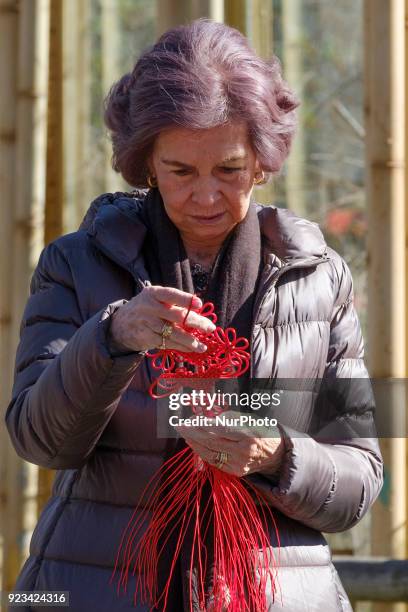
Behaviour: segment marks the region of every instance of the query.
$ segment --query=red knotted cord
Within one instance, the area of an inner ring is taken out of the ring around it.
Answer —
[[[120,577],[117,588],[118,595],[122,586],[126,594],[130,569],[133,576],[137,575],[134,596],[135,606],[138,600],[165,611],[168,600],[171,580],[180,551],[189,526],[193,520],[193,534],[189,580],[190,610],[193,611],[193,587],[194,559],[198,560],[196,594],[201,612],[265,612],[268,605],[266,593],[270,581],[269,590],[274,602],[277,587],[280,543],[278,530],[271,510],[262,494],[248,481],[227,473],[204,461],[187,446],[168,459],[152,477],[143,491],[138,505],[134,511],[122,535],[110,583],[120,567]],[[217,322],[213,303],[206,303],[200,308],[192,309],[193,297],[182,327],[208,347],[202,354],[165,349],[146,354],[152,361],[153,368],[162,372],[148,390],[153,398],[161,398],[175,392],[182,383],[180,379],[200,379],[235,378],[246,372],[249,366],[248,339],[238,338],[234,328],[223,329],[218,326],[209,334],[185,325],[190,310]],[[157,568],[165,546],[174,533],[176,537],[175,553],[165,585],[161,593],[157,592]],[[209,560],[205,543],[212,518],[213,524],[214,557]],[[268,526],[272,524],[276,534],[278,551],[278,560],[275,559]],[[205,581],[209,565],[213,566],[211,593],[205,593]],[[210,497],[202,509],[203,489],[208,482],[210,486]],[[214,414],[224,406],[213,406]]]
[[[248,370],[250,361],[250,356],[247,350],[249,343],[245,337],[237,338],[236,330],[231,327],[224,329],[217,326],[213,332],[204,332],[195,328],[188,327],[185,322],[191,310],[211,320],[215,324],[217,320],[213,304],[208,302],[197,308],[192,308],[193,297],[183,322],[182,327],[199,341],[207,346],[207,350],[203,353],[177,351],[173,349],[161,349],[153,353],[148,352],[147,356],[152,359],[152,368],[162,372],[150,387],[150,394],[155,398],[160,398],[171,394],[178,388],[177,379],[200,378],[211,378],[215,379],[226,378],[235,378],[240,376]]]

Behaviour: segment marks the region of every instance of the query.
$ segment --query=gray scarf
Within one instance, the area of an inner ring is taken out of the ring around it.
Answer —
[[[221,246],[212,269],[207,290],[201,299],[214,303],[217,316],[217,324],[224,328],[231,326],[236,328],[238,336],[243,336],[249,339],[252,327],[254,299],[261,266],[261,236],[257,213],[254,205],[250,205],[246,216],[243,221],[236,226]],[[144,201],[143,218],[148,231],[143,248],[145,263],[152,283],[174,287],[194,294],[194,290],[189,261],[179,231],[167,215],[160,192],[156,188],[149,191]],[[189,525],[172,578],[168,612],[178,612],[183,606],[182,601],[188,601],[188,588],[193,532],[191,523]],[[164,588],[174,556],[175,544],[178,534],[176,530],[168,541],[158,566],[158,593]],[[165,460],[187,445],[182,437],[177,440],[169,439],[166,447]],[[207,532],[205,544],[210,560],[213,549],[212,527]],[[207,594],[210,590],[212,581],[212,568],[210,563],[205,586]],[[202,512],[210,494],[209,485],[205,486],[201,506]],[[193,594],[192,610],[199,612],[198,598]],[[171,530],[169,524],[167,533]],[[193,572],[193,584],[195,579]]]
[[[261,261],[261,234],[255,206],[251,204],[245,217],[233,230],[221,246],[212,269],[209,285],[203,299],[214,303],[219,325],[223,327],[232,326],[236,328],[238,335],[249,338],[251,331],[255,291],[259,276]],[[152,283],[171,286],[193,294],[194,290],[189,261],[179,232],[166,213],[162,198],[158,189],[151,189],[146,196],[144,204],[143,214],[148,233],[144,245],[144,253],[147,268],[150,274]]]

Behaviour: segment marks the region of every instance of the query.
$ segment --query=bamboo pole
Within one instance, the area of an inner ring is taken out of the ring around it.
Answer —
[[[259,55],[266,58],[270,56],[273,48],[273,4],[268,0],[254,0],[249,4],[248,19],[249,23],[248,30],[248,36],[253,46]]]
[[[285,0],[282,4],[282,20],[283,58],[285,78],[301,100],[302,96],[302,85],[304,77],[303,58],[301,43],[303,35],[302,0]],[[300,216],[305,217],[307,213],[305,198],[305,178],[304,174],[305,162],[305,135],[301,115],[300,113],[296,136],[293,142],[291,152],[286,164],[285,186],[287,207]]]
[[[207,17],[219,22],[223,22],[224,18],[224,5],[223,0],[190,0],[189,6],[187,6],[188,15],[190,19],[196,19],[202,17]]]
[[[63,193],[63,223],[61,231],[69,232],[76,230],[89,205],[92,195],[97,196],[98,186],[92,173],[96,155],[92,155],[90,143],[91,125],[90,109],[91,105],[90,32],[91,5],[90,0],[71,0],[63,3],[63,28],[62,32],[63,50],[62,88],[63,92],[63,138],[64,146],[63,179],[64,186]],[[106,153],[103,158],[103,162],[107,167],[111,153],[110,143],[106,140],[103,147]],[[114,172],[109,167],[109,173]]]
[[[267,58],[272,55],[273,43],[273,4],[268,0],[253,0],[249,2],[245,0],[225,0],[225,22],[229,25],[238,29],[247,36],[256,52],[262,57]],[[274,197],[274,191],[273,182],[254,188],[254,196],[257,202],[268,204],[272,204]]]
[[[178,25],[184,24],[188,22],[190,18],[190,0],[157,0],[157,8],[156,33],[158,37],[167,30]]]
[[[7,348],[9,355],[15,355],[22,312],[27,298],[29,279],[36,264],[43,244],[43,226],[45,191],[46,128],[49,22],[49,0],[21,0],[19,6],[17,87],[16,150],[16,163],[13,175],[14,182],[15,204],[13,208],[13,230],[8,261],[12,263],[13,280],[9,296],[12,314],[9,344]],[[7,590],[12,588],[22,561],[28,554],[28,540],[36,521],[36,503],[37,467],[19,460],[11,444],[7,442],[7,492],[5,513],[4,550],[4,569],[3,588]]]
[[[53,0],[50,6],[50,39],[48,101],[47,150],[47,163],[45,208],[44,241],[46,245],[62,233],[62,215],[64,195],[63,184],[63,94],[62,88],[63,70],[62,52],[63,0]]]
[[[75,229],[77,229],[90,204],[91,199],[98,194],[93,178],[91,160],[93,159],[91,147],[91,47],[90,38],[91,16],[91,0],[78,0],[78,19],[76,36],[78,52],[78,60],[76,76],[77,101],[76,112],[76,120],[78,127],[78,135],[76,144],[75,193]],[[70,229],[65,228],[65,231],[72,231]]]
[[[252,0],[248,7],[248,30],[247,34],[254,48],[259,55],[264,58],[268,58],[272,55],[273,43],[273,4],[268,0]],[[271,204],[274,199],[274,190],[273,181],[259,187],[254,187],[254,195],[257,202],[265,204]]]
[[[408,0],[405,0],[405,164],[407,164],[408,148]],[[406,247],[405,260],[405,277],[407,279],[408,273],[408,215],[406,211],[405,226]],[[405,314],[406,330],[405,344],[406,360],[406,372],[405,377],[408,378],[408,309]],[[406,203],[405,210],[408,211],[408,174],[406,166],[405,169],[405,201]],[[407,467],[406,476],[406,490],[408,493],[408,443],[406,446],[406,458],[405,462]],[[406,279],[405,294],[405,304],[408,305],[408,280]],[[408,494],[407,492],[406,501],[406,506],[405,515],[408,520]],[[406,539],[406,555],[408,558],[408,536]]]
[[[15,203],[15,179],[14,174],[16,159],[16,88],[15,77],[17,70],[18,11],[17,0],[0,0],[0,56],[4,59],[0,64],[0,85],[2,93],[0,97],[0,200],[1,212],[0,235],[0,400],[2,424],[4,422],[3,413],[10,399],[13,371],[10,357],[12,309],[10,299],[10,292],[12,284],[12,269],[10,265],[10,254],[12,247],[13,212]],[[0,591],[6,588],[3,584],[4,567],[7,555],[3,555],[7,526],[7,480],[6,473],[8,452],[8,436],[5,427],[0,427]]]
[[[223,0],[157,0],[157,17],[156,24],[157,28],[156,32],[158,36],[165,32],[168,29],[201,17],[207,17],[220,22],[224,21],[224,4]]]
[[[405,113],[404,20],[405,0],[366,0],[364,7],[365,29],[365,113],[367,140],[367,188],[369,221],[368,240],[368,291],[369,315],[367,360],[371,377],[382,378],[404,378],[406,370],[405,334],[405,210],[404,118]],[[406,552],[406,438],[381,439],[381,444],[385,465],[385,486],[382,494],[372,510],[372,554],[403,558]],[[375,604],[375,612],[402,612],[405,608],[404,604],[385,605]],[[391,399],[390,420],[396,408]]]
[[[224,0],[224,19],[227,24],[239,30],[243,33],[246,34],[248,30],[248,4],[247,0]]]
[[[117,0],[101,0],[101,9],[102,65],[102,80],[103,96],[107,94],[112,84],[122,75],[123,71],[120,62],[120,26]],[[104,187],[105,191],[125,191],[129,188],[126,183],[119,174],[114,171],[111,166],[112,148],[110,140],[105,135],[104,144]]]
[[[76,162],[75,158],[77,151],[76,147],[78,127],[76,119],[76,109],[78,101],[78,92],[76,86],[76,76],[78,60],[77,28],[78,12],[78,0],[71,0],[67,2],[63,2],[62,7],[62,113],[63,146],[62,179],[63,185],[62,202],[62,226],[67,231],[76,231],[75,202]]]

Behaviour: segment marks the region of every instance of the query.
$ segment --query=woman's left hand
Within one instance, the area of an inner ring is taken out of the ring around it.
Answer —
[[[278,428],[273,428],[273,437],[257,437],[256,432],[240,427],[228,427],[216,426],[213,419],[208,419],[211,423],[210,425],[194,427],[180,426],[174,426],[191,448],[206,462],[215,465],[217,452],[228,452],[228,460],[220,469],[225,472],[240,477],[256,472],[260,472],[273,474],[279,470],[285,449],[282,437]],[[238,414],[231,411],[223,412],[226,417]]]

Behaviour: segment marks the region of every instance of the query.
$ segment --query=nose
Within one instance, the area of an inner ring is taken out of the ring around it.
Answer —
[[[202,208],[210,208],[220,200],[220,194],[218,182],[215,177],[202,177],[197,179],[194,183],[192,194],[192,201]]]

